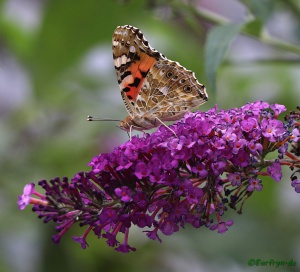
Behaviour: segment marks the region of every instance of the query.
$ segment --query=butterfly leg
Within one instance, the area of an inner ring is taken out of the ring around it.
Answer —
[[[130,137],[130,135],[128,131],[127,130],[127,134],[130,140],[131,140]]]
[[[130,130],[128,131],[126,131],[129,138],[129,141],[131,141],[132,137],[132,132],[131,134],[132,130],[132,128],[131,130],[132,126],[130,126]]]
[[[133,125],[130,125],[129,132],[129,139],[131,142],[132,136],[132,131]]]
[[[157,117],[154,118],[157,120],[168,129],[175,135],[175,137],[179,138],[178,137],[174,131],[175,130],[173,130],[168,126],[161,120]]]

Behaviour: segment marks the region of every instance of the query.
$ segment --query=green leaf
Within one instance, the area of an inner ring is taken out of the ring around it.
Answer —
[[[244,25],[243,30],[244,33],[258,38],[260,37],[262,32],[263,26],[263,22],[259,19],[255,20],[250,21]]]
[[[214,92],[216,87],[216,73],[218,68],[222,62],[230,46],[234,39],[239,33],[243,25],[241,24],[229,24],[224,26],[218,26],[212,29],[208,34],[207,40],[204,48],[205,62],[205,72],[210,89]]]
[[[275,5],[277,1],[271,0],[245,0],[241,1],[244,2],[247,7],[248,5],[248,7],[254,16],[264,22],[268,19],[269,15],[272,13],[274,6]]]
[[[23,29],[16,23],[12,20],[9,20],[5,18],[1,17],[0,18],[0,35],[3,40],[4,40],[5,46],[9,47],[12,52],[22,61],[27,61],[32,59],[31,53],[32,54],[33,35],[32,35]]]

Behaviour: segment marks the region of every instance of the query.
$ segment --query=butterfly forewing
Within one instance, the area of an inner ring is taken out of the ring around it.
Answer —
[[[157,122],[157,118],[162,121],[178,120],[188,111],[206,102],[208,98],[204,85],[200,84],[195,77],[193,72],[187,70],[178,63],[167,59],[166,57],[151,47],[140,30],[134,27],[126,25],[117,27],[114,33],[112,44],[114,62],[122,97],[126,108],[131,118],[126,117],[126,130],[131,126],[136,129],[145,130],[162,124]],[[124,122],[122,122],[120,127],[124,126]]]

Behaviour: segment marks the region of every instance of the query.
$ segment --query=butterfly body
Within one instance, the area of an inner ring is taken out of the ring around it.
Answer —
[[[165,121],[174,121],[180,119],[188,111],[206,102],[208,98],[205,87],[198,82],[193,72],[186,69],[177,62],[169,60],[155,49],[151,47],[140,30],[131,26],[127,25],[117,27],[113,35],[112,46],[114,63],[122,98],[129,115],[120,123],[120,128],[129,131],[132,129],[143,131],[159,126]]]

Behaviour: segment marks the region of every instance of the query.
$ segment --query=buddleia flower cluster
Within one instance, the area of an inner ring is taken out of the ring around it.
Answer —
[[[55,178],[49,181],[42,180],[37,183],[45,193],[36,192],[34,183],[27,184],[18,202],[21,211],[29,204],[33,205],[32,209],[45,223],[55,221],[57,234],[53,236],[53,242],[58,243],[63,235],[76,223],[85,230],[81,236],[72,238],[84,248],[88,247],[87,238],[88,234],[94,233],[97,237],[105,239],[108,245],[123,253],[137,250],[129,245],[130,230],[134,226],[141,228],[150,239],[161,241],[161,234],[170,235],[189,224],[196,228],[204,227],[222,234],[234,223],[231,219],[225,221],[224,216],[229,207],[241,214],[244,202],[256,192],[263,190],[262,176],[270,176],[276,183],[282,179],[282,167],[291,168],[291,184],[296,192],[300,192],[299,127],[300,111],[291,112],[282,122],[277,117],[286,110],[283,105],[275,104],[270,105],[266,102],[259,101],[237,108],[218,111],[217,106],[206,112],[187,113],[182,119],[168,128],[162,125],[155,133],[135,136],[124,144],[115,148],[111,153],[101,154],[93,158],[89,165],[92,169],[87,172],[79,172],[72,178]]]

